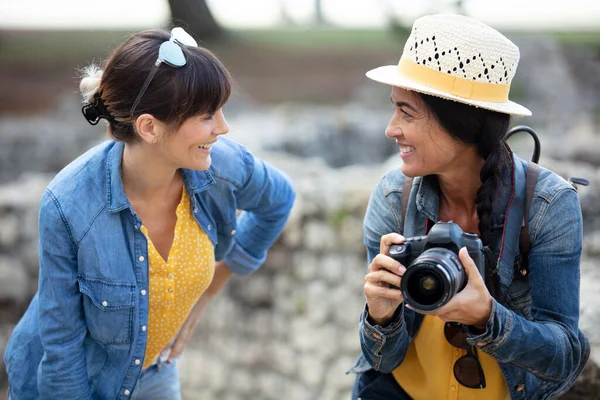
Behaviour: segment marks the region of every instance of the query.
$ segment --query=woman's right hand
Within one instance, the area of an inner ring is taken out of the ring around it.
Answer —
[[[391,233],[381,237],[380,246],[380,254],[374,257],[369,267],[369,272],[365,277],[364,291],[366,296],[368,307],[370,321],[376,325],[384,326],[388,324],[394,316],[396,310],[403,300],[402,292],[399,289],[401,280],[406,268],[400,263],[387,255],[392,244],[402,244],[406,239],[401,235],[396,233]],[[389,287],[391,285],[395,286],[396,288]]]

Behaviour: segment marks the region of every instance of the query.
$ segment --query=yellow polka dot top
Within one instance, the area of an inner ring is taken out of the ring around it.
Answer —
[[[167,262],[165,262],[150,240],[146,226],[140,227],[148,240],[149,274],[149,296],[148,335],[143,370],[155,363],[160,353],[168,344],[172,342],[196,302],[212,281],[214,273],[214,246],[206,234],[198,224],[192,214],[189,196],[184,187],[181,200],[176,210],[177,218],[172,246],[169,252]]]

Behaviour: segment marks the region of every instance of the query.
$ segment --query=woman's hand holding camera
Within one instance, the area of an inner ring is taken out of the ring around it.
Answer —
[[[380,246],[380,253],[373,260],[369,266],[369,272],[365,277],[364,289],[367,301],[370,321],[376,325],[385,326],[391,321],[398,307],[404,300],[400,287],[401,280],[406,270],[402,264],[387,255],[392,244],[401,244],[406,240],[401,234],[391,233],[381,237]],[[468,282],[464,289],[458,293],[444,306],[427,314],[437,316],[445,322],[457,322],[483,329],[489,319],[492,309],[492,298],[485,285],[484,281],[466,248],[462,248],[459,253],[459,258],[467,276]]]
[[[374,324],[382,326],[387,325],[393,317],[396,310],[403,300],[402,292],[399,290],[401,278],[405,272],[405,268],[402,264],[388,256],[390,246],[394,244],[402,244],[405,239],[402,235],[395,233],[391,233],[381,237],[380,246],[380,253],[374,258],[369,266],[369,272],[365,277],[364,291],[366,296],[369,313],[369,318]],[[397,287],[393,289],[390,285]]]
[[[464,289],[456,294],[447,304],[435,311],[427,314],[437,316],[445,322],[458,322],[464,325],[474,326],[483,330],[490,316],[492,309],[492,297],[487,289],[486,285],[473,260],[465,247],[459,250],[459,258],[465,270],[468,280],[468,282]]]

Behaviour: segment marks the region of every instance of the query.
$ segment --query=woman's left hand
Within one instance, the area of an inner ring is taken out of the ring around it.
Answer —
[[[492,297],[487,289],[484,281],[471,257],[469,255],[467,249],[463,247],[459,252],[459,258],[465,270],[468,280],[466,287],[452,298],[447,304],[435,311],[427,314],[437,316],[445,322],[458,322],[464,325],[474,326],[480,329],[484,329],[491,314],[492,308]]]
[[[182,354],[184,348],[190,340],[200,319],[202,313],[209,302],[222,288],[231,276],[232,272],[223,261],[215,263],[215,271],[213,279],[210,285],[196,303],[183,324],[180,329],[173,344],[169,346],[170,350],[168,358],[168,362],[170,362]]]

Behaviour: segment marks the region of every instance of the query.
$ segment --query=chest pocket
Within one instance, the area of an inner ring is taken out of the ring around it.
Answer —
[[[132,335],[134,305],[135,297],[135,286],[127,284],[108,282],[100,280],[87,279],[80,276],[78,280],[80,291],[83,295],[83,304],[86,323],[91,336],[101,344],[109,345],[130,344]]]

